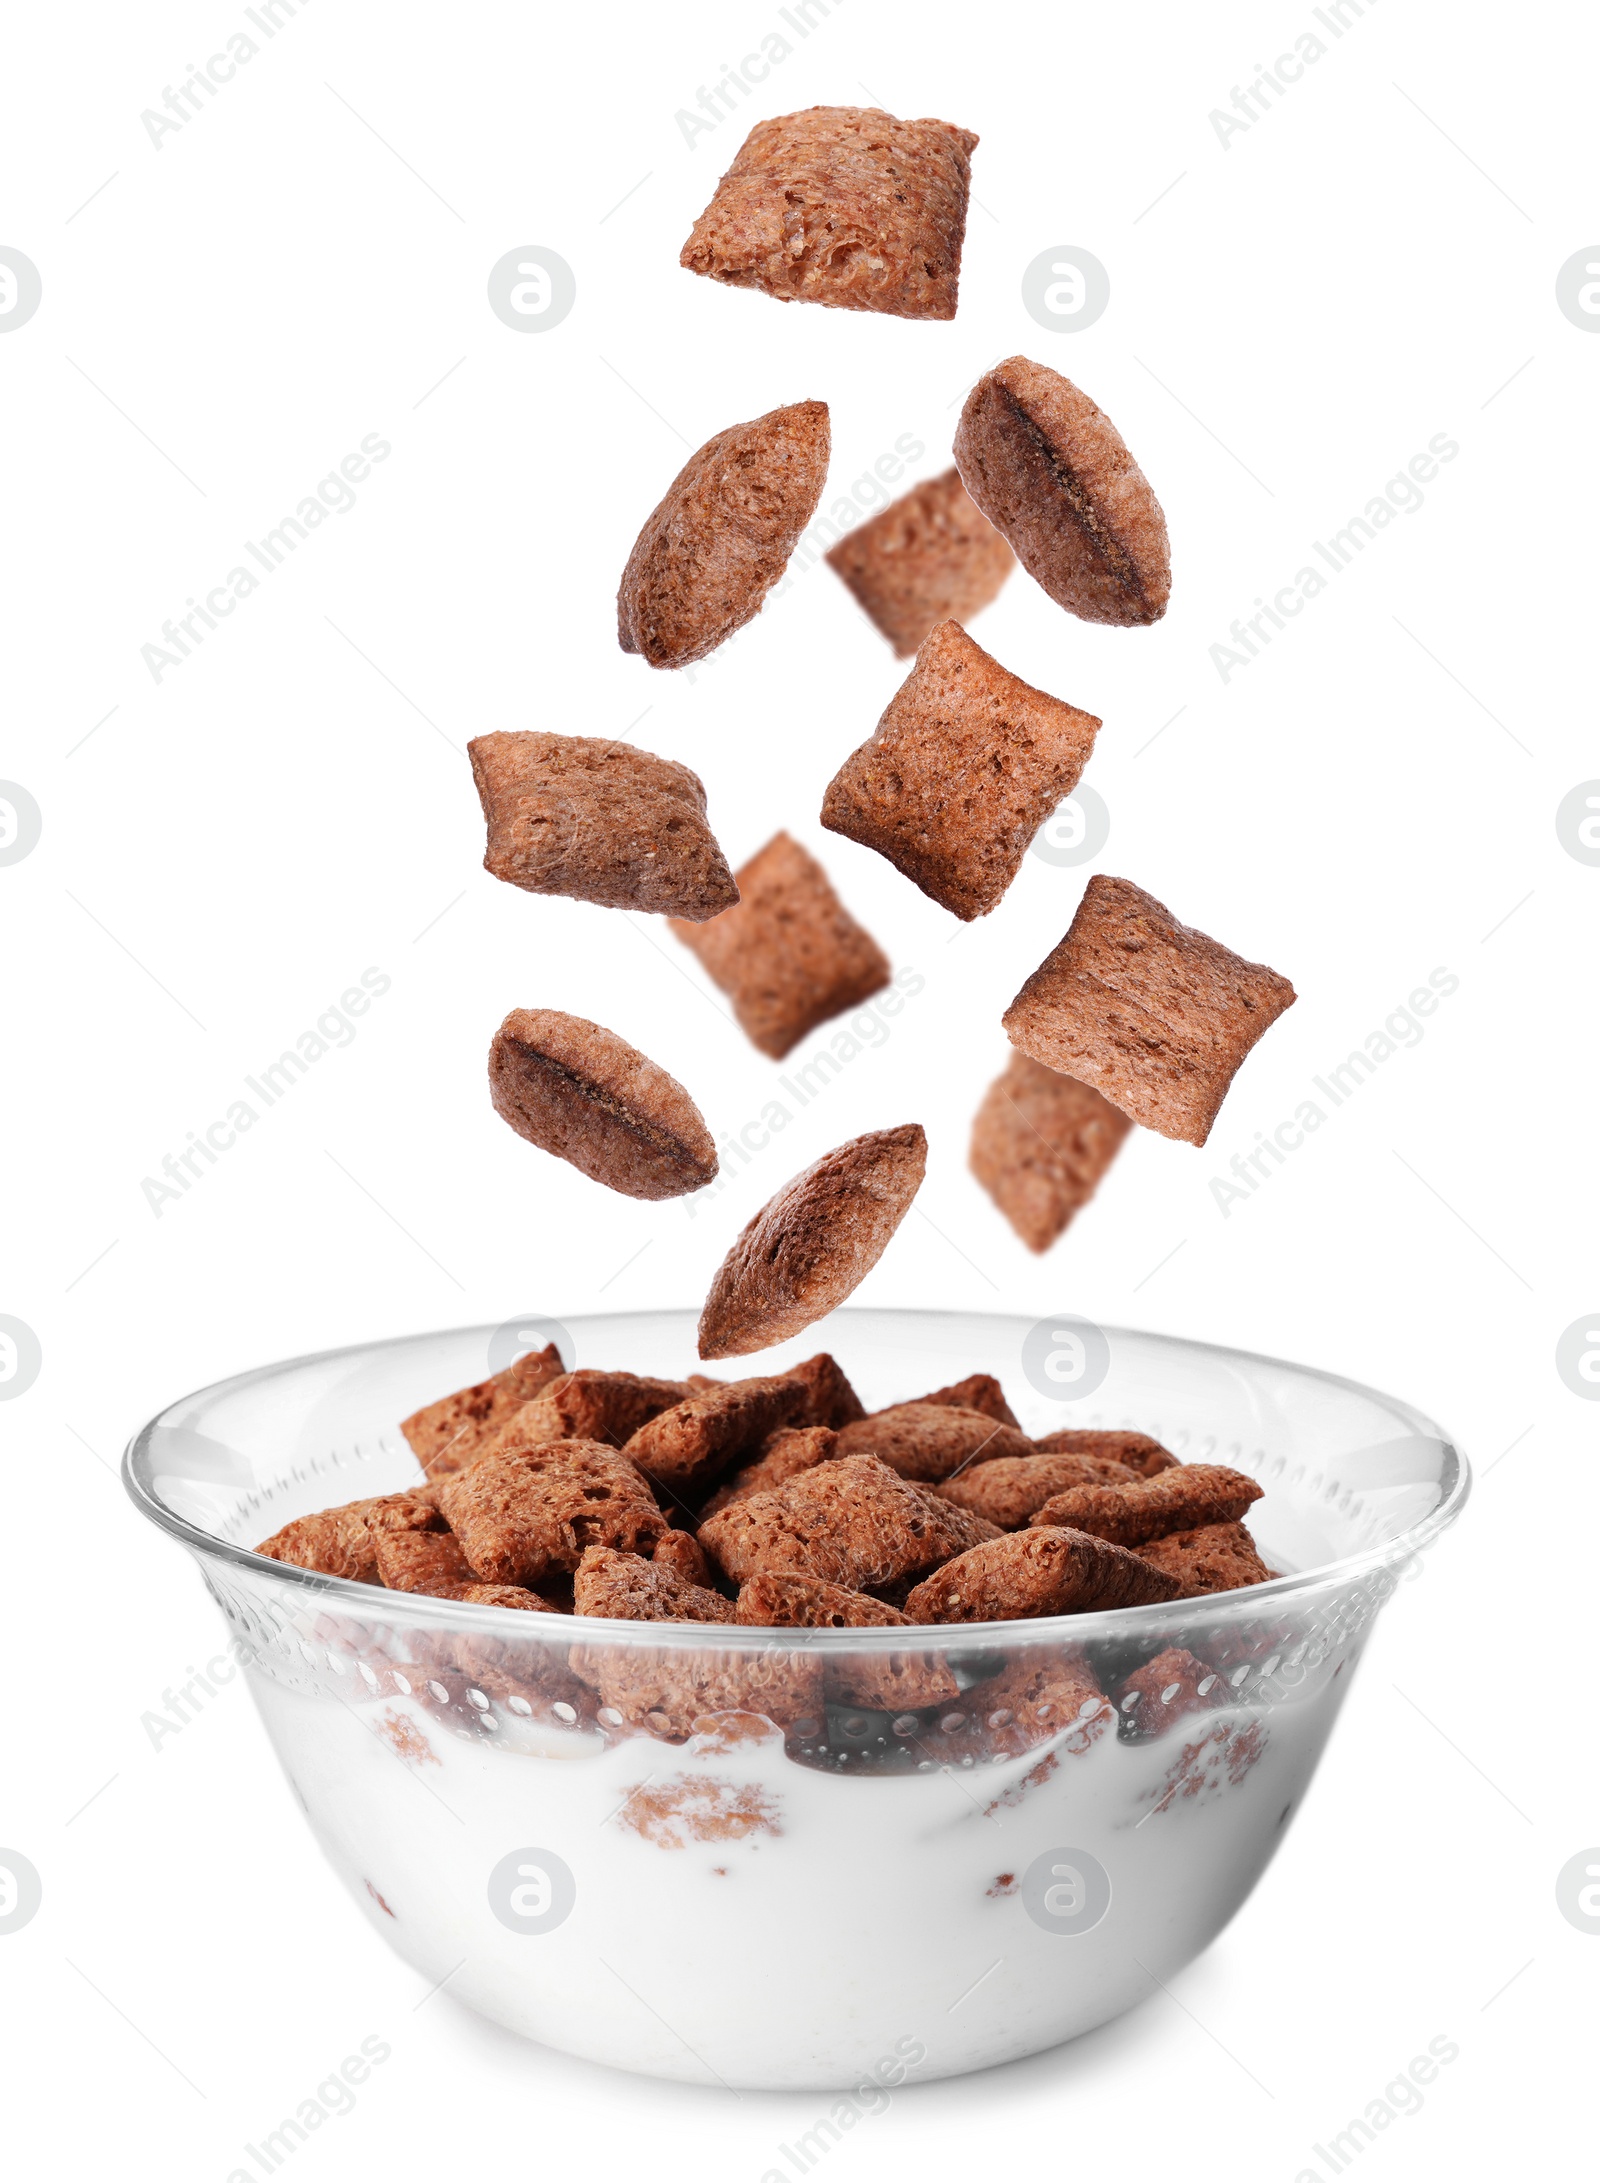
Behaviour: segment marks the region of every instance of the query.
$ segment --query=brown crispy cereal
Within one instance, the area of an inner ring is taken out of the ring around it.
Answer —
[[[751,131],[683,247],[680,265],[724,284],[755,288],[781,301],[800,300],[919,319],[954,318],[975,134],[935,119],[901,120],[875,108],[820,106],[762,121]]]
[[[1161,903],[1127,880],[1097,874],[1091,877],[1068,933],[1024,984],[1002,1019],[1009,1038],[1035,1061],[1089,1083],[1136,1122],[1168,1137],[1203,1145],[1234,1076],[1257,1040],[1297,997],[1289,981],[1264,965],[1246,961],[1211,938],[1179,923]]]
[[[1031,1646],[1012,1655],[998,1675],[972,1686],[963,1696],[967,1719],[955,1737],[957,1745],[998,1758],[1018,1757],[1042,1742],[1067,1734],[1068,1752],[1085,1750],[1110,1724],[1111,1712],[1096,1676],[1080,1648]]]
[[[839,1429],[865,1414],[864,1407],[847,1377],[835,1359],[829,1353],[821,1353],[791,1370],[786,1376],[800,1381],[806,1390],[806,1408],[796,1422],[805,1426],[824,1426]]]
[[[907,1598],[906,1610],[912,1620],[925,1623],[1005,1620],[1119,1608],[1177,1597],[1177,1584],[1123,1549],[1071,1529],[1037,1528],[1005,1534],[967,1551],[918,1585]]]
[[[696,1105],[677,1081],[614,1033],[586,1019],[551,1010],[516,1009],[504,1019],[488,1056],[491,1098],[497,1112],[519,1136],[575,1166],[589,1178],[629,1197],[657,1200],[701,1189],[716,1177],[718,1162],[713,1140]]]
[[[578,1615],[652,1621],[731,1622],[736,1618],[733,1603],[708,1587],[696,1584],[665,1562],[647,1562],[634,1553],[591,1544],[580,1558],[574,1578],[575,1609]]]
[[[919,1124],[865,1134],[834,1149],[786,1183],[743,1230],[714,1278],[699,1324],[698,1352],[705,1360],[748,1353],[783,1341],[843,1303],[876,1263],[910,1205],[925,1172],[927,1139]]]
[[[430,1478],[436,1480],[463,1467],[473,1451],[565,1368],[556,1345],[550,1343],[541,1350],[524,1355],[499,1374],[423,1407],[401,1422],[400,1429]]]
[[[713,919],[739,899],[727,862],[707,824],[705,786],[688,767],[609,738],[565,736],[544,731],[499,731],[472,740],[467,747],[489,831],[484,866],[495,876],[527,890],[691,920]]]
[[[1178,1459],[1148,1434],[1127,1430],[1065,1428],[1037,1438],[1034,1444],[1040,1454],[1070,1453],[1113,1462],[1133,1471],[1138,1477],[1152,1477],[1162,1470],[1176,1467]]]
[[[292,1521],[254,1550],[274,1560],[322,1573],[371,1584],[381,1584],[376,1557],[376,1533],[443,1529],[443,1520],[430,1490],[420,1484],[386,1496],[364,1498]]]
[[[1215,1670],[1183,1648],[1168,1647],[1127,1678],[1117,1696],[1118,1711],[1142,1735],[1157,1735],[1186,1715],[1223,1703],[1228,1694],[1225,1681]]]
[[[378,1528],[373,1534],[376,1565],[380,1582],[390,1589],[427,1594],[448,1594],[452,1588],[470,1583],[475,1575],[455,1537],[448,1530],[395,1530]]]
[[[1011,884],[1040,825],[1077,783],[1092,750],[1101,721],[1025,683],[1000,666],[953,621],[943,621],[926,636],[909,676],[866,741],[846,760],[824,794],[822,825],[880,853],[928,896],[966,922],[992,911]]]
[[[1234,1590],[1269,1581],[1274,1573],[1263,1561],[1249,1531],[1241,1521],[1222,1521],[1172,1533],[1137,1548],[1141,1558],[1175,1578],[1182,1585],[1184,1598]]]
[[[839,539],[824,557],[901,658],[914,654],[930,630],[942,620],[964,623],[995,598],[1015,564],[1011,550],[970,499],[953,467],[941,475],[914,485],[906,494]]]
[[[570,1605],[544,1594],[522,1586],[471,1582],[466,1582],[454,1596],[465,1603],[492,1606],[523,1611],[571,1613]]]
[[[710,1486],[744,1451],[756,1449],[775,1428],[789,1422],[806,1403],[806,1390],[788,1375],[737,1380],[692,1396],[657,1415],[628,1439],[624,1451],[657,1488],[692,1498]]]
[[[618,592],[618,631],[621,650],[639,654],[654,668],[678,668],[702,659],[757,614],[816,509],[826,478],[830,449],[829,411],[826,402],[804,401],[727,428],[705,443],[679,472],[637,537]]]
[[[838,1437],[840,1455],[874,1454],[904,1479],[932,1484],[995,1459],[1032,1455],[1032,1443],[1017,1429],[974,1410],[949,1405],[920,1402],[893,1406],[845,1428]]]
[[[852,1591],[879,1590],[929,1570],[992,1533],[992,1527],[904,1481],[874,1457],[841,1457],[804,1471],[783,1486],[730,1505],[701,1525],[701,1542],[733,1580],[741,1585],[760,1571],[812,1576]]]
[[[736,1604],[736,1620],[745,1625],[763,1627],[810,1627],[833,1628],[890,1626],[910,1626],[910,1618],[898,1610],[866,1594],[808,1576],[760,1570],[741,1586]]]
[[[371,1532],[436,1531],[446,1528],[438,1503],[438,1485],[431,1480],[386,1495],[375,1497],[361,1504]]]
[[[696,954],[709,977],[730,998],[742,1030],[763,1053],[780,1060],[816,1026],[854,1008],[890,982],[890,963],[874,939],[844,908],[821,865],[786,832],[780,832],[736,873],[739,903],[708,923],[673,922],[672,931]]]
[[[705,1554],[692,1532],[674,1529],[666,1531],[656,1543],[651,1559],[654,1566],[668,1569],[688,1583],[703,1588],[713,1588],[713,1576]]]
[[[571,1671],[600,1694],[603,1721],[641,1728],[666,1740],[684,1740],[710,1715],[733,1712],[764,1715],[782,1724],[816,1710],[821,1704],[821,1661],[802,1652],[717,1650],[608,1644],[590,1640],[571,1648]],[[577,1612],[620,1619],[671,1622],[732,1622],[734,1605],[717,1593],[686,1583],[669,1570],[596,1547],[586,1554],[576,1577]]]
[[[492,1583],[532,1585],[548,1571],[573,1571],[591,1544],[649,1553],[668,1526],[637,1469],[615,1450],[591,1441],[571,1440],[519,1451],[483,1455],[471,1468],[447,1482],[440,1497],[443,1511],[477,1577]]]
[[[765,1572],[756,1575],[740,1588],[736,1620],[752,1626],[838,1628],[909,1625],[909,1616],[863,1594],[811,1578]],[[838,1657],[824,1654],[823,1677],[825,1694],[832,1702],[897,1712],[944,1703],[959,1696],[960,1686],[946,1665],[935,1657],[897,1651]]]
[[[915,1398],[921,1404],[942,1405],[976,1411],[1000,1423],[1020,1430],[1020,1424],[1005,1397],[1001,1383],[994,1375],[975,1372],[960,1381]]]
[[[512,1417],[485,1449],[498,1452],[533,1447],[561,1440],[591,1440],[620,1448],[644,1423],[684,1399],[686,1383],[647,1378],[627,1372],[583,1369],[553,1379],[530,1403]]]
[[[1060,606],[1086,620],[1128,626],[1153,623],[1165,612],[1172,586],[1166,525],[1159,503],[1117,429],[1092,400],[1059,374],[1018,355],[999,364],[977,382],[964,407],[952,449],[964,484],[983,514],[1007,540],[1029,573]]]
[[[756,1461],[739,1470],[714,1492],[701,1509],[702,1524],[735,1501],[749,1498],[754,1494],[775,1489],[799,1473],[833,1457],[839,1436],[827,1427],[782,1428],[768,1436]]]
[[[970,1169],[1022,1241],[1037,1254],[1049,1249],[1095,1192],[1133,1124],[1095,1089],[1013,1050],[1008,1066],[989,1088],[974,1118],[970,1151]]]
[[[1036,1525],[1064,1527],[1131,1549],[1175,1532],[1237,1521],[1264,1490],[1252,1478],[1225,1465],[1180,1465],[1125,1485],[1086,1485],[1067,1488],[1044,1503],[1029,1520]]]
[[[1020,1529],[1053,1496],[1075,1485],[1132,1483],[1138,1475],[1124,1465],[1103,1458],[1073,1454],[1038,1453],[977,1464],[937,1488],[942,1496],[1008,1531]]]
[[[360,1501],[293,1520],[257,1546],[256,1552],[278,1561],[321,1573],[371,1584],[378,1583],[373,1537],[366,1518],[366,1503]]]

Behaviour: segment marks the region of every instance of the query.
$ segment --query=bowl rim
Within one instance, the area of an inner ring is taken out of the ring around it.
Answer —
[[[784,1630],[724,1623],[646,1622],[487,1606],[388,1589],[283,1563],[219,1537],[165,1506],[140,1473],[150,1437],[172,1410],[308,1367],[443,1337],[494,1333],[504,1321],[484,1321],[357,1342],[282,1359],[219,1378],[162,1406],[128,1440],[120,1467],[123,1486],[139,1512],[201,1561],[218,1560],[321,1600],[341,1600],[371,1616],[387,1605],[394,1614],[447,1629],[480,1628],[502,1636],[560,1638],[662,1649],[884,1651],[970,1646],[976,1639],[1015,1647],[1072,1640],[1086,1643],[1175,1615],[1228,1618],[1231,1602],[1287,1602],[1298,1594],[1348,1584],[1369,1573],[1408,1561],[1434,1543],[1460,1514],[1472,1490],[1472,1468],[1451,1433],[1410,1403],[1353,1378],[1273,1355],[1156,1331],[1095,1322],[1103,1334],[1297,1375],[1384,1405],[1408,1426],[1412,1437],[1436,1442],[1442,1453],[1440,1498],[1424,1517],[1381,1545],[1235,1591],[1084,1613],[965,1623]],[[845,1306],[817,1324],[819,1334],[839,1320],[1011,1321],[1024,1328],[1036,1323],[1025,1313],[914,1306]],[[635,1311],[581,1312],[552,1322],[564,1328],[642,1319],[695,1320],[694,1306],[658,1306]]]

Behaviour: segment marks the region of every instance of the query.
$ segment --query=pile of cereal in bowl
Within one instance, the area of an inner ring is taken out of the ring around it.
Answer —
[[[1180,1462],[1154,1439],[1133,1431],[1068,1430],[1029,1440],[993,1376],[981,1374],[868,1415],[838,1364],[825,1353],[788,1372],[736,1380],[648,1378],[623,1371],[567,1370],[553,1345],[414,1413],[401,1427],[422,1468],[416,1485],[293,1520],[258,1547],[262,1555],[312,1571],[436,1599],[620,1620],[759,1628],[860,1628],[1014,1621],[1173,1601],[1244,1588],[1272,1578],[1242,1519],[1263,1491],[1253,1478],[1220,1464]]]

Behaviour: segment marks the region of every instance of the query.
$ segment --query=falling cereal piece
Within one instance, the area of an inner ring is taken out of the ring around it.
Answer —
[[[994,367],[974,387],[965,404],[954,441],[956,463],[968,493],[1042,588],[1064,609],[1088,621],[1130,626],[1156,622],[1166,610],[1171,588],[1170,553],[1165,519],[1158,501],[1114,424],[1087,395],[1059,374],[1018,355]]]
[[[780,832],[737,872],[738,904],[708,922],[674,922],[672,930],[698,957],[707,974],[730,999],[742,1030],[763,1053],[780,1060],[816,1026],[859,1005],[890,982],[890,963],[876,942],[842,905],[821,865],[786,832]]]
[[[719,432],[691,457],[642,528],[624,571],[618,595],[619,644],[657,669],[679,668],[705,657],[757,614],[814,513],[825,482],[830,449],[829,415],[826,403],[807,400]]]
[[[1092,1196],[1132,1126],[1129,1118],[1091,1087],[1014,1051],[1005,1070],[989,1089],[974,1119],[970,1156],[971,1171],[1027,1247],[1039,1254],[1051,1247]]]
[[[973,133],[935,119],[899,120],[878,108],[818,107],[761,122],[751,131],[682,249],[680,265],[723,284],[754,288],[783,301],[798,300],[913,319],[954,318],[970,181],[970,156],[978,140]]]
[[[1236,1072],[1258,1039],[1297,997],[1289,981],[1264,965],[1247,961],[1204,934],[1182,925],[1160,902],[1127,880],[1097,874],[1091,878],[1068,933],[1023,986],[1002,1019],[1007,1035],[1034,1061],[1091,1085],[1132,1120],[1170,1138],[1203,1145]]]
[[[1010,547],[976,507],[954,468],[923,482],[838,540],[824,557],[901,658],[912,656],[935,625],[948,619],[963,624],[995,598],[1016,563]]]
[[[745,1354],[785,1341],[841,1304],[873,1269],[908,1209],[925,1173],[928,1140],[920,1125],[910,1124],[857,1137],[831,1151],[786,1183],[745,1228],[716,1274],[699,1322],[698,1351],[703,1360]]]
[[[931,898],[965,921],[989,913],[1005,894],[1040,826],[1076,784],[1093,748],[1100,720],[1023,682],[999,665],[953,621],[944,621],[924,639],[911,674],[885,710],[873,735],[848,758],[825,791],[822,825],[880,853]]]
[[[492,1044],[489,1060],[491,1098],[498,1114],[521,1136],[609,1188],[636,1199],[662,1199],[698,1190],[714,1179],[718,1166],[713,1140],[697,1107],[678,1082],[614,1033],[585,1019],[550,1010],[514,1010],[505,1018]]]
[[[690,920],[713,919],[738,901],[738,890],[706,818],[705,787],[688,767],[611,739],[515,730],[480,736],[467,747],[489,832],[484,866],[496,877],[529,891]]]

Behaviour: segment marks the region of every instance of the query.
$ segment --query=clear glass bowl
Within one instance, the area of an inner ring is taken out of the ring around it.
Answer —
[[[1373,1621],[1405,1563],[1460,1512],[1467,1467],[1441,1430],[1403,1403],[1317,1371],[1220,1348],[1109,1328],[1074,1402],[1039,1365],[1041,1328],[1023,1317],[847,1309],[759,1364],[768,1371],[829,1347],[872,1408],[980,1370],[997,1374],[1031,1434],[1069,1424],[1142,1429],[1188,1460],[1219,1460],[1254,1474],[1266,1489],[1250,1524],[1278,1580],[1240,1593],[1101,1614],[917,1631],[751,1631],[717,1625],[633,1624],[465,1606],[324,1577],[256,1557],[250,1547],[293,1517],[415,1478],[398,1419],[512,1360],[517,1325],[426,1334],[276,1364],[208,1388],[165,1409],[129,1445],[124,1478],[141,1512],[190,1549],[226,1619],[270,1737],[324,1850],[377,1930],[420,1974],[496,2021],[555,2048],[651,2075],[752,2088],[848,2089],[956,2074],[1029,2054],[1108,2021],[1171,1978],[1220,1932],[1258,1880],[1307,1788]],[[567,1362],[678,1378],[697,1368],[692,1311],[572,1318],[560,1331]],[[1205,1664],[1197,1676],[1126,1703],[1127,1677],[1174,1647]]]

